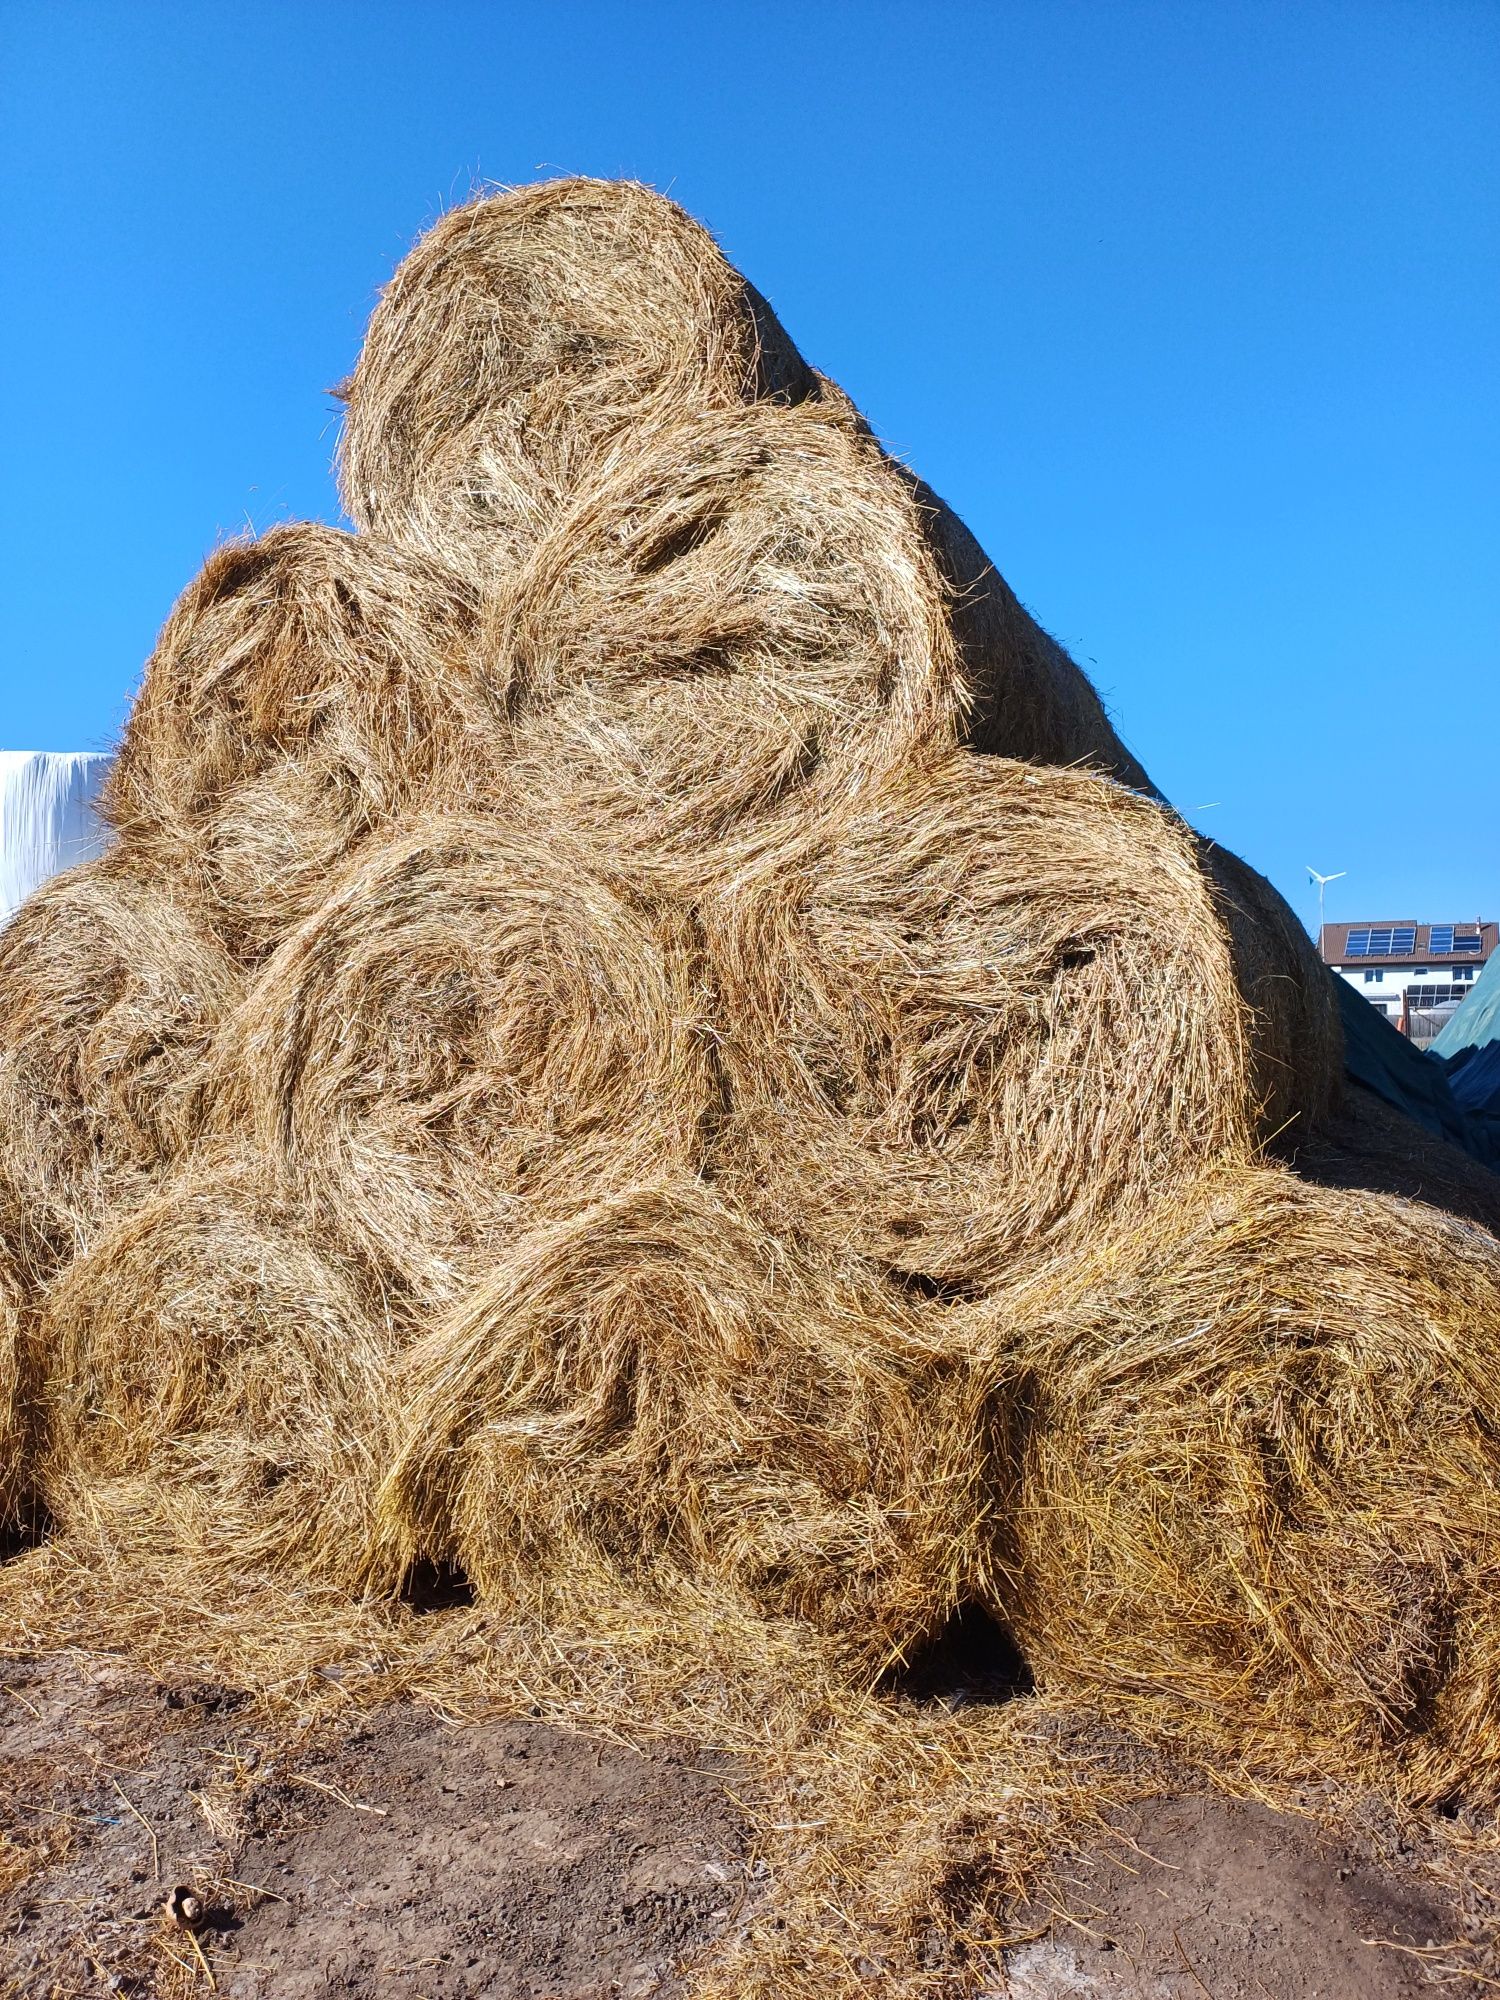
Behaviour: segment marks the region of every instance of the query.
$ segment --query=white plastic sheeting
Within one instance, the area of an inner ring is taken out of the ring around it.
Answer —
[[[113,759],[104,754],[0,751],[0,925],[40,885],[56,874],[97,856],[108,843],[108,831],[97,817],[96,802]]]

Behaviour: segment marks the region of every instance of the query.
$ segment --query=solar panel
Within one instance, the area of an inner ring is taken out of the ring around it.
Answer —
[[[1384,927],[1362,927],[1350,930],[1346,941],[1345,954],[1350,957],[1367,957],[1409,956],[1415,951],[1416,926],[1388,926]]]
[[[1430,948],[1433,955],[1478,954],[1483,946],[1479,932],[1472,930],[1466,930],[1452,925],[1432,926]]]

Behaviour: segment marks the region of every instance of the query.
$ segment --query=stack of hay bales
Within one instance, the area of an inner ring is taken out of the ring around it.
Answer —
[[[697,224],[640,187],[563,180],[461,207],[418,244],[381,300],[348,391],[343,480],[355,535],[296,525],[217,553],[174,611],[148,668],[113,777],[111,856],[48,887],[0,939],[2,1499],[152,1562],[269,1563],[356,1591],[395,1593],[416,1562],[455,1562],[498,1604],[563,1604],[575,1575],[799,1625],[862,1684],[901,1662],[965,1603],[986,1603],[1046,1675],[1211,1716],[1231,1745],[1253,1727],[1402,1759],[1420,1786],[1492,1774],[1500,1527],[1500,1246],[1419,1205],[1310,1187],[1268,1157],[1323,1129],[1337,1098],[1340,1038],[1331,989],[1281,899],[1159,802],[1080,671],[1031,621],[953,516],[884,453]]]

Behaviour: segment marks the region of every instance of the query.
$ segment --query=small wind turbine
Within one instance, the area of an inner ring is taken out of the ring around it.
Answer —
[[[1317,883],[1319,891],[1319,924],[1318,941],[1320,952],[1322,948],[1322,935],[1325,924],[1325,904],[1326,888],[1328,884],[1344,877],[1348,871],[1340,871],[1330,874],[1321,874],[1309,865],[1308,872],[1311,879]]]

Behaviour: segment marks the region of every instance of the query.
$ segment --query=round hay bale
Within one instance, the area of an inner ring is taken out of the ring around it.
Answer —
[[[290,524],[218,550],[179,600],[151,657],[111,777],[104,807],[128,854],[165,871],[190,869],[218,928],[238,954],[259,958],[320,901],[330,873],[373,830],[388,825],[433,786],[454,797],[481,783],[503,751],[503,734],[471,653],[475,604],[468,586],[430,559],[315,524]]]
[[[1039,1676],[1181,1708],[1221,1746],[1251,1741],[1305,1766],[1336,1755],[1344,1769],[1394,1750],[1417,1789],[1495,1790],[1500,1662],[1494,1612],[1500,1581],[1500,1243],[1479,1229],[1390,1198],[1317,1189],[1273,1168],[1213,1177],[1192,1197],[1163,1204],[1132,1241],[1115,1244],[978,1312],[1029,1413],[1029,1435],[1005,1532],[1012,1586],[1004,1609]]]
[[[928,747],[956,742],[967,697],[947,626],[942,588],[909,496],[888,466],[803,410],[765,406],[682,418],[654,432],[587,484],[490,596],[483,635],[486,671],[514,721],[513,784],[532,799],[596,830],[614,852],[676,852],[702,863],[705,843],[727,836],[805,787],[848,794]]]
[[[561,178],[476,199],[444,215],[404,258],[373,314],[347,396],[339,464],[345,507],[358,526],[399,539],[415,536],[439,547],[470,540],[477,520],[496,546],[516,554],[555,501],[615,447],[660,415],[707,407],[722,409],[767,396],[794,401],[813,391],[813,378],[763,300],[730,266],[707,231],[667,198],[635,183]],[[473,455],[481,449],[488,465],[476,474]]]
[[[747,868],[702,901],[701,914],[724,1028],[719,1057],[730,1109],[719,1129],[714,1171],[777,1232],[871,1259],[901,1285],[945,1298],[988,1289],[1014,1276],[1017,1266],[1139,1212],[1217,1158],[1249,1151],[1258,1085],[1229,948],[1192,836],[1171,814],[1100,778],[963,755],[920,769],[812,828],[802,848]]]
[[[427,820],[357,859],[263,969],[224,1041],[217,1126],[245,1134],[311,1202],[320,1233],[362,1256],[408,1304],[444,1300],[509,1247],[539,1204],[584,1207],[602,1190],[697,1155],[714,1099],[690,932],[684,919],[640,905],[575,842],[494,821]]]
[[[206,1054],[216,1029],[238,998],[242,976],[175,886],[149,880],[119,850],[44,885],[0,932],[0,1117],[15,1212],[29,1266],[45,1272],[84,1246],[114,1203],[137,1199],[162,1168],[189,1148],[197,1129]]]
[[[729,1592],[750,1615],[809,1622],[863,1675],[881,1671],[937,1629],[970,1581],[988,1537],[990,1406],[971,1375],[933,1353],[876,1287],[820,1283],[708,1187],[687,1181],[630,1189],[538,1229],[517,1243],[446,1319],[410,1351],[401,1367],[405,1440],[382,1504],[392,1574],[417,1557],[457,1562],[486,1597],[563,1604],[582,1576],[613,1575],[622,1590]]]
[[[325,1585],[353,1587],[364,1566],[374,1496],[388,1461],[386,1370],[395,1339],[378,1299],[362,1292],[355,1275],[309,1236],[255,1161],[211,1155],[190,1165],[139,1208],[121,1217],[57,1282],[43,1308],[39,1335],[49,1357],[50,1442],[45,1459],[46,1501],[64,1528],[79,1523],[144,1556],[204,1559],[224,1569],[262,1560],[297,1568]]]
[[[1248,1008],[1259,1098],[1255,1108],[1256,1121],[1269,1146],[1282,1153],[1291,1152],[1334,1113],[1342,1092],[1344,1043],[1337,992],[1303,925],[1271,884],[1232,852],[1205,842],[1200,848],[1230,944],[1239,990]]]
[[[732,417],[746,405],[795,405],[904,482],[943,579],[972,702],[957,718],[972,748],[1038,762],[1092,765],[1144,790],[1151,781],[1115,733],[1086,675],[1025,611],[963,524],[928,488],[888,460],[842,390],[808,368],[758,293],[728,262],[710,235],[668,199],[634,183],[563,179],[483,197],[445,215],[405,258],[375,311],[351,382],[341,452],[344,505],[359,525],[501,577],[555,524],[580,492],[689,416]]]

